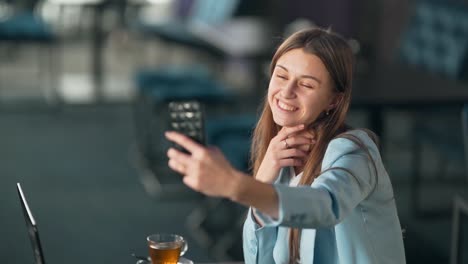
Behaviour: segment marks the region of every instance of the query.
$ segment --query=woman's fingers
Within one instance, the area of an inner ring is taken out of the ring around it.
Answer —
[[[167,152],[167,156],[171,159],[173,159],[180,163],[185,165],[186,166],[189,162],[191,158],[191,156],[175,149],[173,148],[169,148],[169,149]]]
[[[187,172],[186,170],[190,162],[191,156],[182,152],[179,151],[173,148],[170,148],[167,152],[167,156],[169,157],[169,161],[168,164],[170,168],[182,174],[186,174]]]
[[[301,145],[297,146],[297,148],[303,151],[308,153],[310,152],[312,148],[312,144],[303,144],[305,145]]]
[[[289,148],[291,149],[286,149],[282,151],[278,152],[278,157],[279,159],[292,158],[296,157],[297,158],[302,158],[307,156],[308,154],[308,153],[300,149],[296,148]]]
[[[282,141],[283,140],[289,137],[298,132],[303,130],[306,127],[302,124],[300,125],[299,125],[291,127],[283,127],[278,133],[278,140]]]
[[[186,169],[187,169],[185,166],[173,159],[170,159],[168,163],[168,166],[173,170],[183,175],[187,174],[186,173]]]
[[[301,136],[303,136],[308,138],[312,140],[315,140],[316,136],[314,131],[312,130],[303,130],[298,132],[294,135]]]
[[[278,165],[283,168],[284,167],[291,167],[300,166],[304,165],[304,161],[301,159],[289,158],[285,158],[287,159],[281,159],[277,162],[279,163]]]
[[[283,127],[278,134],[275,139],[276,143],[277,141],[280,149],[288,148],[301,146],[302,147],[299,148],[305,151],[310,151],[312,145],[316,143],[315,135],[313,131],[304,130],[304,126],[302,125],[293,127]],[[310,145],[308,146],[302,146],[300,145]]]
[[[202,151],[203,151],[204,147],[199,144],[188,137],[180,133],[173,131],[169,131],[165,133],[165,137],[169,140],[178,144],[183,147],[188,151],[193,154],[196,154]]]
[[[293,137],[286,138],[282,141],[285,147],[290,148],[303,145],[310,145],[312,144],[312,140],[306,137],[300,136],[291,136]]]

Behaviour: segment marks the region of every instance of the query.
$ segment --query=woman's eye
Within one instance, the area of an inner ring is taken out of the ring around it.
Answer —
[[[283,75],[277,75],[278,78],[285,80],[287,79],[287,77]]]
[[[309,84],[304,83],[300,85],[304,87],[307,88],[313,88],[313,86]]]

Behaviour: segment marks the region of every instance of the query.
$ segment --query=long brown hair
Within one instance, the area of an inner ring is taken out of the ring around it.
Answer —
[[[300,49],[321,59],[329,74],[335,95],[338,99],[336,106],[328,113],[323,112],[319,116],[308,128],[314,131],[316,138],[316,143],[312,149],[303,169],[303,175],[300,181],[299,185],[310,185],[321,173],[321,167],[323,158],[328,144],[332,139],[345,132],[349,129],[345,124],[346,115],[350,104],[352,85],[352,79],[354,63],[354,56],[351,49],[346,41],[340,36],[328,30],[317,28],[313,28],[297,32],[285,40],[279,47],[273,57],[270,66],[270,76],[272,75],[277,62],[281,56],[290,51],[296,49]],[[253,136],[251,161],[253,166],[254,175],[256,175],[272,138],[276,136],[280,128],[273,120],[272,112],[267,99],[265,97],[263,109],[258,123],[254,131]],[[300,230],[293,227],[290,231],[289,243],[290,263],[295,263],[299,258]]]

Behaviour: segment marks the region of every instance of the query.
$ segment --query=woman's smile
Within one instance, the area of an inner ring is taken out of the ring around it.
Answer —
[[[277,98],[276,99],[276,105],[278,108],[278,109],[289,113],[297,111],[299,108],[286,103],[281,101]]]

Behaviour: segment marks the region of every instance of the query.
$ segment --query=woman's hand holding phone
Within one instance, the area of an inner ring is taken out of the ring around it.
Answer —
[[[166,138],[188,150],[191,154],[184,153],[174,148],[170,148],[167,153],[169,160],[168,164],[171,169],[183,175],[183,182],[191,188],[210,196],[225,197],[230,198],[235,190],[236,186],[233,185],[239,181],[235,181],[236,177],[241,177],[244,175],[233,168],[218,148],[214,147],[205,147],[186,136],[177,132],[172,131],[165,133]]]

